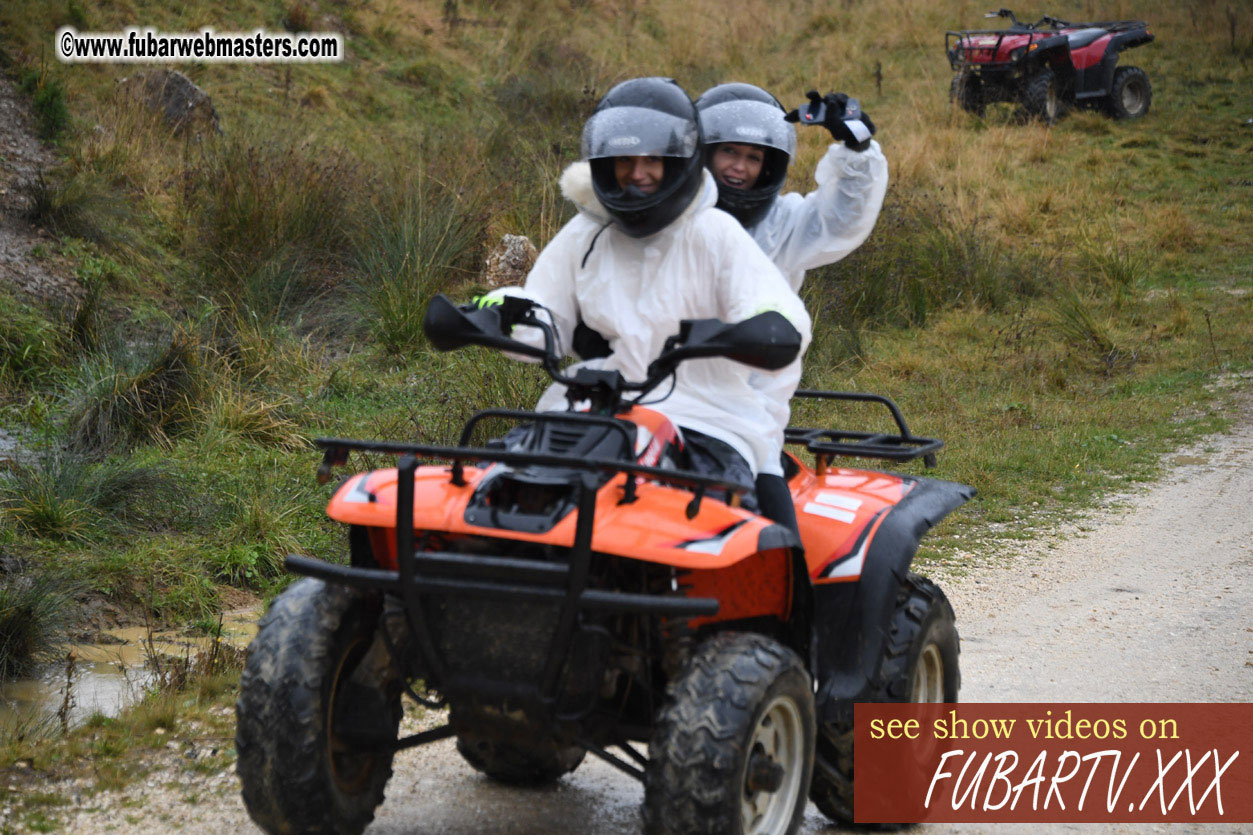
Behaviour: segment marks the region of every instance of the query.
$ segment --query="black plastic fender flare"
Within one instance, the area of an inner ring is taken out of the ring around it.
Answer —
[[[1113,79],[1120,56],[1122,51],[1149,43],[1155,40],[1155,36],[1142,29],[1136,29],[1114,35],[1107,46],[1107,50],[1100,63],[1100,82],[1101,86],[1099,95],[1108,95],[1112,88]]]
[[[976,491],[965,484],[918,477],[912,490],[886,514],[869,547],[859,581],[850,583],[826,583],[813,585],[813,667],[819,686],[817,698],[820,722],[851,721],[853,702],[866,700],[873,690],[898,590],[905,579],[923,535],[946,516],[972,498]]]

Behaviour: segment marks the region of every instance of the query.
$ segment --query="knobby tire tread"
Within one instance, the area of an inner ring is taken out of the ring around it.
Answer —
[[[711,638],[693,652],[681,674],[667,688],[668,703],[660,713],[650,747],[650,761],[645,773],[644,826],[645,835],[736,835],[741,832],[741,768],[747,753],[744,748],[752,732],[756,716],[772,686],[785,679],[809,698],[808,711],[809,740],[812,744],[814,726],[811,679],[798,655],[766,636],[750,633],[722,633]],[[807,779],[802,779],[802,793],[789,832],[794,832],[803,817]]]
[[[377,755],[366,786],[353,796],[336,791],[329,773],[323,707],[325,686],[345,631],[360,627],[351,621],[360,614],[361,594],[346,587],[307,578],[295,584],[276,599],[259,623],[258,634],[248,649],[237,702],[237,768],[246,807],[255,822],[270,833],[354,833],[362,831],[373,818],[391,771],[391,753]],[[399,720],[398,692],[394,700],[394,719]]]

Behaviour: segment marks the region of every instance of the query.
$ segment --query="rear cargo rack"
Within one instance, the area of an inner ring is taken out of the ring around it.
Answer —
[[[893,401],[884,396],[866,393],[811,390],[797,390],[793,397],[804,398],[880,403],[887,407],[899,431],[897,434],[789,427],[785,431],[785,443],[803,445],[815,456],[818,475],[824,474],[832,456],[880,459],[894,461],[910,461],[921,457],[926,467],[931,468],[936,465],[935,453],[944,446],[941,440],[912,435],[899,409]]]

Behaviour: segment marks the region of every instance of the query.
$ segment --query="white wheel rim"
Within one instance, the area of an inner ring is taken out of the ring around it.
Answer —
[[[1137,85],[1133,82],[1125,85],[1122,91],[1122,102],[1124,110],[1131,113],[1137,112],[1141,106],[1141,96]]]
[[[938,703],[944,701],[944,662],[938,646],[934,643],[927,643],[918,657],[911,688],[911,703]]]
[[[764,710],[750,739],[745,760],[745,772],[742,784],[742,832],[746,835],[778,835],[787,831],[796,809],[803,769],[804,727],[798,705],[790,698],[778,695]],[[755,753],[767,756],[784,770],[782,783],[777,791],[750,791],[747,785],[749,762]]]

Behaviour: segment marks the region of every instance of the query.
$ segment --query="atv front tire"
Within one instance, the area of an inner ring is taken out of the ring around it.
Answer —
[[[1139,118],[1148,113],[1151,102],[1151,85],[1147,74],[1138,67],[1126,66],[1116,69],[1106,105],[1109,115],[1115,119],[1126,119]]]
[[[541,745],[525,747],[487,740],[474,740],[459,738],[457,742],[458,751],[466,762],[474,768],[501,783],[517,786],[535,786],[547,784],[576,769],[585,757],[585,750],[577,746]]]
[[[967,72],[961,72],[954,75],[950,87],[950,101],[959,106],[965,111],[981,117],[985,115],[986,110],[981,79],[973,73]]]
[[[244,802],[253,820],[268,833],[359,833],[371,822],[392,771],[393,748],[401,715],[399,681],[380,681],[381,676],[360,663],[374,644],[378,613],[364,592],[307,578],[295,584],[275,600],[259,624],[258,634],[248,648],[237,704],[237,766]]]
[[[930,580],[911,572],[900,588],[871,701],[886,703],[910,703],[957,702],[961,674],[958,666],[959,642],[953,610],[942,590]],[[853,725],[850,721],[824,727],[818,737],[816,760],[810,797],[818,808],[830,819],[847,824],[853,824]]]
[[[810,676],[797,654],[770,638],[752,633],[724,633],[708,639],[693,652],[682,672],[668,687],[668,704],[661,710],[649,749],[650,759],[645,775],[644,828],[647,835],[791,835],[801,826],[812,770],[816,720]]]
[[[1037,119],[1047,125],[1053,125],[1061,114],[1061,104],[1058,92],[1056,76],[1050,68],[1042,67],[1031,76],[1022,92],[1021,102],[1024,110],[1029,118]]]

